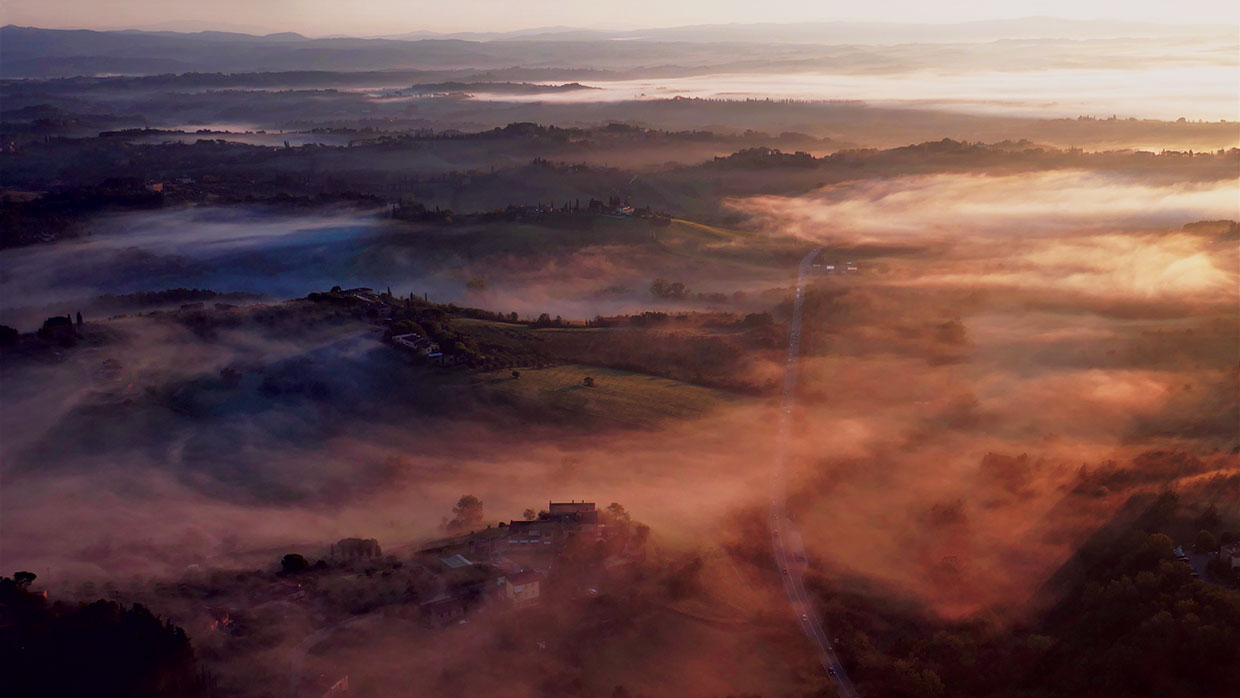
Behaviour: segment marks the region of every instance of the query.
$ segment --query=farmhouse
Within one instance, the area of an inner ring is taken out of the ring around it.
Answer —
[[[542,575],[534,571],[524,571],[509,575],[504,578],[506,598],[517,608],[523,608],[539,604],[540,598]]]
[[[407,349],[417,356],[426,357],[432,354],[437,354],[441,351],[439,345],[426,337],[416,333],[411,333],[393,336],[392,341],[398,345]]]

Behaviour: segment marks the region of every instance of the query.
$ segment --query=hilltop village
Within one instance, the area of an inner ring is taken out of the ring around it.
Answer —
[[[644,561],[650,528],[633,520],[623,506],[614,502],[601,512],[593,501],[548,502],[547,508],[537,512],[528,508],[521,519],[482,524],[482,501],[468,495],[462,497],[442,526],[451,536],[385,553],[376,539],[346,538],[330,546],[318,560],[293,551],[283,556],[276,574],[254,573],[267,582],[249,588],[244,595],[252,602],[281,601],[314,607],[322,618],[379,610],[432,627],[465,621],[474,614],[529,608],[561,599],[598,594],[610,572]],[[211,631],[235,627],[236,616],[256,604],[214,604],[206,609]],[[356,585],[343,595],[342,582]]]
[[[623,506],[615,502],[602,509],[587,501],[550,502],[541,510],[526,509],[521,518],[488,523],[483,520],[483,502],[468,494],[460,499],[441,525],[446,537],[384,550],[376,539],[347,538],[325,547],[286,553],[265,569],[236,570],[190,565],[175,583],[109,585],[103,592],[113,598],[167,610],[170,618],[190,634],[201,657],[224,664],[249,663],[251,657],[281,648],[291,638],[302,639],[303,653],[360,622],[387,624],[407,637],[433,637],[451,628],[481,622],[506,625],[548,622],[562,613],[588,613],[604,624],[617,615],[611,601],[653,570],[657,580],[663,574],[646,561],[650,528],[633,520]],[[312,655],[293,662],[291,681],[295,697],[316,698],[346,694],[350,686],[350,668],[316,664]],[[210,677],[220,695],[227,695],[232,677],[228,674]],[[529,640],[529,651],[546,651],[552,630],[547,637]],[[79,592],[84,597],[96,596],[100,590],[90,583]],[[282,684],[291,677],[281,673],[270,680]]]
[[[613,503],[605,512],[598,511],[594,502],[548,502],[548,508],[536,513],[527,509],[526,517],[434,542],[420,549],[413,558],[443,582],[438,594],[419,603],[418,614],[425,622],[441,624],[465,619],[469,614],[497,607],[527,608],[563,593],[571,596],[596,594],[605,571],[643,560],[649,528],[633,523],[621,505]],[[467,509],[472,502],[464,500],[457,507]]]

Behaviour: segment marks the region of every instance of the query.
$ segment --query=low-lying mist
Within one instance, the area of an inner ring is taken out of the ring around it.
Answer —
[[[868,246],[881,251],[855,275],[823,278],[810,292],[802,386],[802,427],[794,448],[805,468],[804,517],[820,517],[819,555],[862,576],[928,580],[916,566],[880,564],[919,527],[908,523],[937,505],[956,506],[971,532],[991,513],[1042,536],[1041,523],[1081,465],[1128,460],[1147,450],[1183,450],[1205,457],[1234,448],[1236,340],[1234,242],[1222,231],[1182,231],[1167,224],[1236,214],[1224,186],[1150,187],[1077,172],[1003,177],[939,176],[842,185],[798,198],[757,197],[733,202],[775,235],[794,235],[826,246],[825,260]],[[6,527],[8,556],[29,563],[106,565],[107,556],[65,556],[60,543],[68,530],[95,530],[112,544],[77,542],[76,549],[115,550],[132,536],[150,541],[150,523],[178,506],[184,522],[211,542],[200,548],[181,545],[176,523],[164,525],[169,549],[151,542],[153,565],[175,546],[177,564],[219,553],[226,537],[236,549],[350,533],[409,540],[428,533],[458,490],[472,490],[501,506],[603,490],[606,498],[642,505],[655,528],[707,530],[739,507],[756,506],[770,445],[762,401],[646,433],[607,429],[587,437],[550,419],[526,425],[424,382],[380,345],[377,332],[350,325],[244,327],[204,336],[165,315],[106,322],[115,337],[103,347],[79,351],[71,362],[9,370],[5,408]],[[343,217],[285,220],[251,213],[192,209],[106,223],[133,227],[130,233],[100,231],[79,248],[73,243],[6,253],[6,285],[33,296],[118,290],[138,281],[80,251],[143,249],[158,259],[196,257],[204,276],[168,278],[296,297],[337,280],[372,281],[357,248],[385,238],[374,219]],[[579,280],[641,275],[641,258],[608,257],[601,247],[593,258],[567,257],[556,263],[579,294],[570,306],[537,274],[503,276],[472,299],[501,309],[556,301],[579,317],[609,311],[608,300],[590,300]],[[996,558],[1013,554],[1005,534],[974,533],[970,544],[1015,596],[1028,591],[1069,549],[1070,536],[1025,559],[1018,575]],[[1013,499],[979,481],[988,454],[1023,460],[1028,494]],[[39,514],[42,503],[73,492],[99,500],[74,512],[80,524],[63,529]],[[755,385],[775,385],[777,353],[748,359]],[[256,255],[283,264],[265,277],[233,266]],[[106,358],[120,362],[124,376],[103,381],[95,375]],[[995,600],[977,593],[965,610]],[[417,269],[416,243],[410,243],[407,264]],[[116,516],[114,525],[87,525]],[[239,529],[256,540],[237,542]]]
[[[0,322],[29,332],[50,315],[84,311],[88,317],[101,294],[120,295],[177,288],[197,288],[280,299],[300,297],[332,286],[390,288],[399,295],[415,294],[439,302],[453,302],[534,316],[544,312],[578,318],[639,310],[649,298],[647,287],[659,275],[680,275],[685,281],[703,279],[701,290],[732,292],[762,279],[781,278],[783,273],[750,273],[733,280],[684,269],[682,260],[647,242],[650,233],[584,236],[568,231],[486,225],[465,228],[401,225],[372,212],[288,214],[258,208],[203,206],[101,216],[87,223],[88,234],[71,241],[6,250],[0,273]],[[105,316],[128,309],[108,303]]]
[[[1234,222],[1183,226],[1199,218],[1237,218],[1234,182],[1197,186],[1154,187],[1075,173],[1002,177],[935,176],[841,185],[798,198],[762,197],[735,201],[735,207],[767,222],[770,234],[794,234],[825,247],[829,258],[862,244],[904,245],[915,252],[883,260],[866,275],[824,278],[807,296],[806,358],[801,372],[802,434],[797,442],[804,475],[800,504],[808,544],[829,566],[846,574],[881,579],[950,615],[967,615],[989,607],[1022,608],[1080,538],[1134,492],[1133,487],[1086,487],[1090,470],[1149,471],[1136,489],[1169,487],[1214,473],[1238,474],[1240,323],[1236,314],[1239,273]]]
[[[863,593],[903,596],[943,618],[990,616],[1013,622],[1039,605],[1042,586],[1083,540],[1134,495],[1239,475],[1240,351],[1235,223],[1185,224],[1237,216],[1233,183],[1163,186],[1074,172],[990,177],[947,175],[846,183],[797,197],[752,197],[730,202],[760,234],[728,243],[731,263],[766,244],[824,249],[820,264],[854,261],[858,272],[817,277],[807,290],[802,364],[791,450],[795,475],[789,504],[815,568]],[[762,517],[769,500],[775,390],[724,404],[707,414],[642,428],[480,399],[451,373],[420,370],[380,341],[382,324],[306,318],[297,304],[228,310],[243,319],[212,326],[178,311],[86,323],[99,337],[50,360],[7,362],[0,411],[4,565],[42,570],[61,588],[88,579],[174,578],[198,568],[265,567],[294,547],[313,556],[339,537],[372,537],[399,555],[439,533],[451,505],[464,492],[484,500],[489,522],[512,517],[547,500],[618,501],[651,527],[662,554],[709,551],[738,587],[775,585],[758,564],[721,551],[766,548],[766,538],[740,522]],[[581,319],[650,301],[641,286],[619,302],[589,295],[599,287],[679,270],[697,285],[765,284],[786,290],[752,298],[745,307],[788,321],[794,269],[744,268],[647,245],[581,245],[541,256],[489,249],[448,256],[438,247],[452,231],[424,234],[365,217],[272,218],[249,211],[183,210],[106,220],[87,241],[6,252],[4,287],[8,306],[149,287],[151,280],[293,297],[336,284],[390,282],[400,296],[421,286],[503,312],[541,304]],[[756,349],[735,365],[756,386],[778,386],[782,352]],[[437,649],[422,645],[410,659],[376,649],[375,667],[434,660]],[[133,253],[172,269],[163,276],[120,272]],[[691,638],[677,636],[667,654],[694,664],[703,656]],[[760,617],[775,605],[759,590],[742,610]],[[464,629],[449,647],[478,648],[485,640]],[[469,292],[455,284],[477,276],[487,283]],[[335,650],[329,655],[344,667],[359,657]],[[298,649],[285,642],[279,662]]]
[[[882,107],[909,107],[982,115],[1054,118],[1074,118],[1082,114],[1174,120],[1181,118],[1215,120],[1233,117],[1237,99],[1232,88],[1235,65],[1132,66],[1047,69],[1044,64],[1030,70],[1026,65],[981,70],[912,66],[907,70],[877,73],[826,72],[809,62],[798,62],[787,72],[773,70],[746,74],[741,65],[734,71],[701,75],[590,81],[595,90],[539,95],[540,101],[561,103],[683,98],[730,99],[857,100]],[[500,102],[528,101],[528,97],[479,91],[476,98]],[[1103,89],[1107,97],[1098,99]]]

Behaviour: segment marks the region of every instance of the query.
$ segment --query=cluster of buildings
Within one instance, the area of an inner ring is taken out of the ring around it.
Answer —
[[[435,573],[442,583],[439,594],[419,604],[419,613],[427,623],[439,625],[463,621],[470,613],[494,607],[526,608],[540,604],[546,592],[546,582],[554,572],[556,560],[570,545],[580,543],[590,544],[603,540],[604,531],[595,502],[548,502],[548,508],[531,519],[514,520],[464,535],[439,541],[419,551],[417,558]]]
[[[462,622],[472,613],[488,610],[521,609],[539,605],[542,599],[547,573],[536,570],[526,570],[515,564],[492,564],[470,560],[460,554],[429,563],[442,581],[440,593],[418,604],[417,614],[424,623],[434,626]]]
[[[506,526],[501,524],[500,529],[506,529],[501,545],[513,549],[541,546],[560,549],[573,539],[594,542],[602,539],[603,527],[599,520],[599,513],[594,502],[573,502],[566,503],[549,502],[548,509],[531,520],[512,520]]]
[[[463,358],[457,355],[445,353],[437,342],[417,333],[405,333],[390,337],[390,341],[398,347],[409,352],[414,358],[425,359],[440,366],[451,366],[460,363]],[[336,286],[329,292],[341,297],[355,299],[370,307],[370,313],[390,312],[390,308],[382,295],[375,293],[374,289],[369,287],[343,288]],[[390,289],[387,297],[390,301]],[[392,318],[388,317],[386,321],[390,322]]]
[[[548,509],[536,514],[533,519],[514,520],[465,535],[439,541],[422,552],[458,553],[469,555],[476,559],[496,559],[508,554],[520,552],[546,553],[553,556],[561,553],[572,542],[594,543],[603,539],[605,527],[601,522],[595,502],[548,502]]]
[[[394,343],[412,352],[415,356],[433,358],[441,354],[440,348],[437,343],[422,335],[415,333],[410,333],[406,334],[396,335],[391,338]]]
[[[396,345],[410,352],[414,357],[424,359],[441,366],[454,366],[462,360],[460,356],[444,353],[438,343],[415,332],[391,336],[391,341]],[[355,298],[365,303],[383,308],[386,304],[378,298],[371,287],[358,287],[336,291],[342,296]]]
[[[461,355],[444,353],[438,343],[422,335],[415,333],[408,333],[391,337],[391,341],[399,347],[408,351],[413,357],[426,360],[440,366],[455,366],[464,360]]]

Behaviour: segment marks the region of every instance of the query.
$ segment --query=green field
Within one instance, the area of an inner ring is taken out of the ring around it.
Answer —
[[[474,378],[475,387],[509,398],[515,402],[563,410],[593,417],[638,425],[647,425],[668,419],[697,417],[728,404],[734,404],[743,399],[726,392],[644,374],[573,364],[541,369],[520,369],[520,379],[513,379],[509,370],[496,371],[479,374]],[[586,387],[583,380],[588,376],[594,379],[594,387]]]

